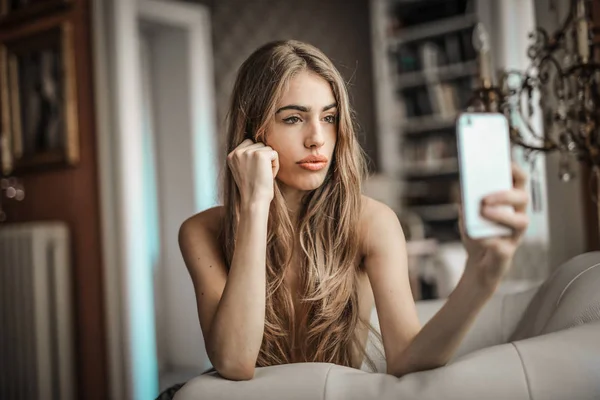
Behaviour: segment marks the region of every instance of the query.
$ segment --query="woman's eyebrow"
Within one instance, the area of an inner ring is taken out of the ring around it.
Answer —
[[[325,106],[322,111],[326,111],[333,108],[337,107],[337,103],[332,103],[332,104]]]
[[[282,111],[287,110],[297,110],[303,112],[308,112],[312,109],[309,107],[308,107],[297,105],[291,104],[293,105],[288,105],[280,108],[276,111],[276,115],[277,114]]]
[[[276,111],[276,115],[277,114],[282,111],[287,110],[295,110],[303,112],[309,112],[313,109],[310,107],[292,104],[281,107]],[[337,107],[337,103],[333,103],[324,107],[323,107],[322,111],[326,111],[332,108],[333,108]]]

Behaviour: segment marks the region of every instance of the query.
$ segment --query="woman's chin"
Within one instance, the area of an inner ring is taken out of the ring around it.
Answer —
[[[298,189],[300,190],[307,191],[312,191],[317,189],[322,186],[323,182],[323,180],[319,180],[319,181],[314,183],[302,185],[302,187]]]
[[[310,191],[314,190],[318,188],[323,184],[325,176],[324,174],[315,174],[312,176],[307,177],[303,177],[300,179],[295,179],[291,181],[286,182],[282,181],[287,187],[291,189],[295,189],[301,191]]]

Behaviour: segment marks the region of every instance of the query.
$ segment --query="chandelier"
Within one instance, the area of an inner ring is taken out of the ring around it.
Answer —
[[[480,86],[475,89],[469,105],[471,109],[504,113],[509,121],[511,141],[525,149],[526,158],[540,152],[560,151],[559,178],[568,182],[573,176],[572,160],[588,163],[592,168],[592,177],[600,178],[600,66],[591,41],[593,25],[590,16],[591,0],[572,0],[567,17],[560,28],[552,34],[539,27],[530,35],[531,43],[526,51],[531,64],[523,71],[509,70],[501,72],[498,84],[493,84],[489,57],[490,45],[489,38],[482,25],[476,26],[473,36],[473,45],[479,54]],[[541,110],[544,129],[537,129],[532,122],[536,108]]]

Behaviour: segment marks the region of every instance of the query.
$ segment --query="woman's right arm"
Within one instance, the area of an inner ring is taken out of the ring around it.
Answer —
[[[264,332],[266,280],[266,243],[269,206],[273,195],[273,177],[276,173],[276,153],[263,144],[245,144],[237,154],[230,154],[228,161],[241,193],[240,215],[233,257],[228,274],[216,234],[222,219],[222,208],[209,210],[187,220],[180,229],[179,238],[180,248],[195,287],[199,318],[209,359],[219,374],[228,379],[245,380],[252,379]],[[265,176],[267,172],[270,179],[270,194]]]

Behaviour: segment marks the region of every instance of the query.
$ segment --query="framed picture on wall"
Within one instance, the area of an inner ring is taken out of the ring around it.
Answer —
[[[76,94],[76,79],[72,27],[70,23],[64,22],[59,25],[30,32],[11,39],[1,44],[0,52],[5,54],[8,84],[6,88],[10,112],[9,121],[11,155],[15,170],[45,168],[52,165],[75,165],[79,159],[79,147]]]
[[[8,81],[8,70],[7,66],[6,49],[0,45],[0,176],[7,176],[12,172],[13,166],[12,157],[11,132],[9,98]]]
[[[0,23],[2,23],[13,20],[27,18],[37,14],[52,11],[68,5],[75,0],[0,0]]]

